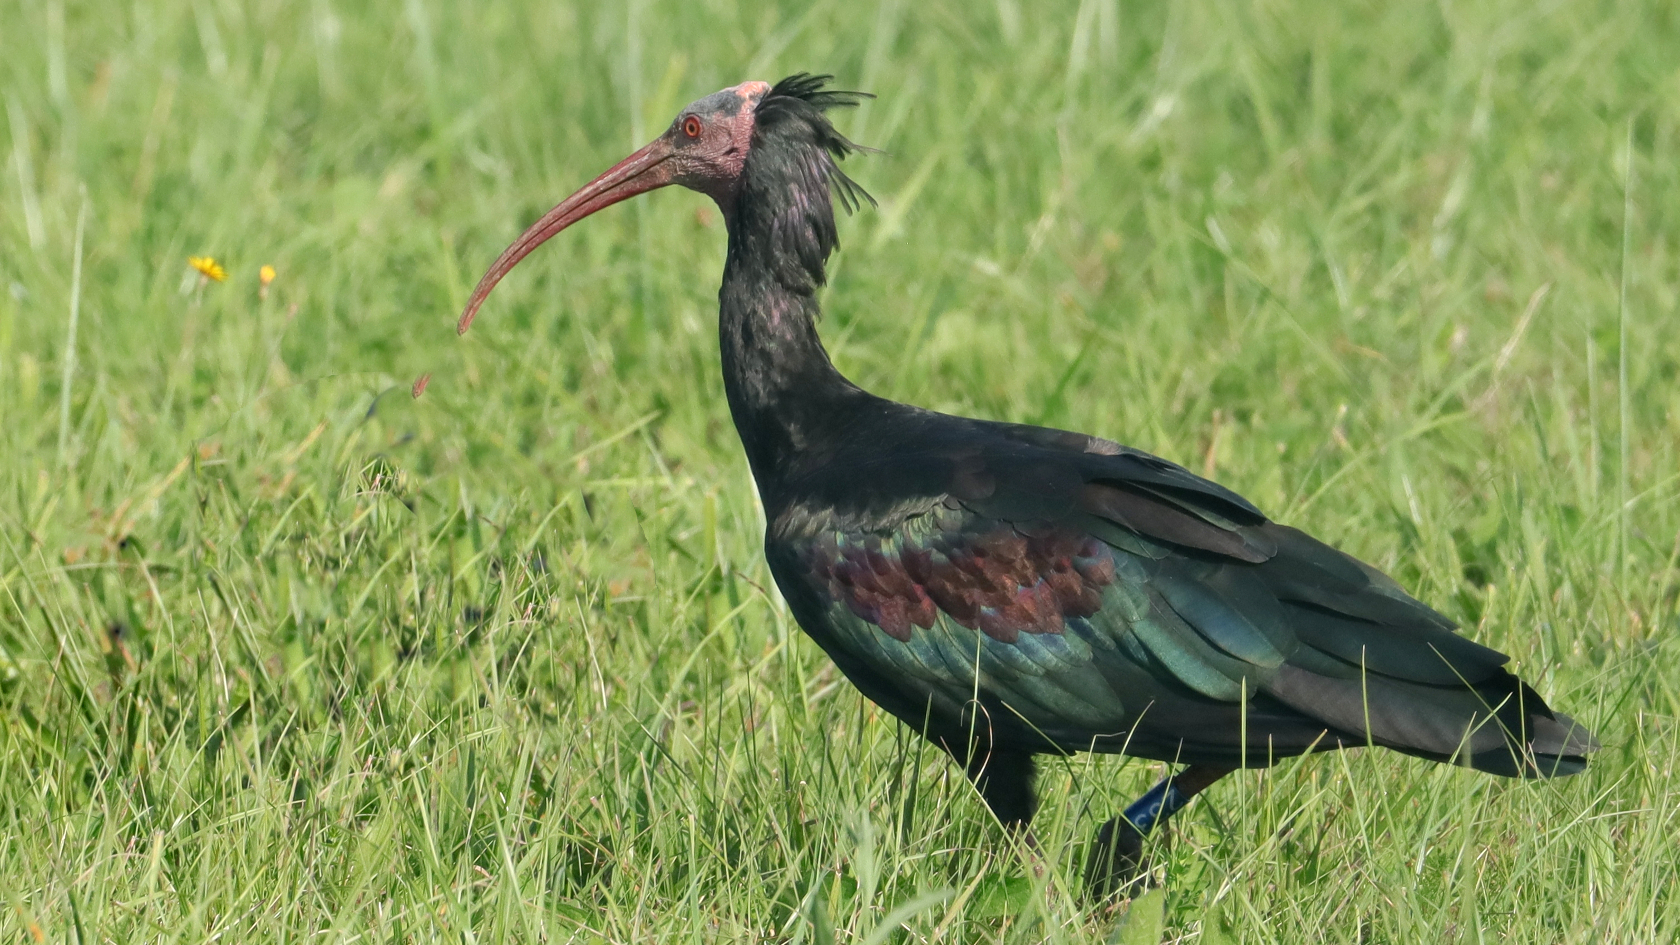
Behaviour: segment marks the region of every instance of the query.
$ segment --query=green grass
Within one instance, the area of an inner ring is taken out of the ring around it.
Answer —
[[[702,197],[667,191],[604,214],[546,247],[502,287],[469,337],[450,330],[470,283],[524,223],[657,130],[688,100],[737,81],[815,69],[880,95],[841,125],[882,151],[847,167],[882,203],[845,224],[822,329],[844,371],[871,390],[943,410],[1099,432],[1209,472],[1273,514],[1377,563],[1493,647],[1606,743],[1586,775],[1549,783],[1511,783],[1381,752],[1325,756],[1227,778],[1189,809],[1161,857],[1167,939],[1188,942],[1659,942],[1680,936],[1673,837],[1680,828],[1680,455],[1677,212],[1680,207],[1680,14],[1660,2],[1250,3],[782,3],[485,4],[150,0],[118,5],[19,0],[0,7],[0,735],[0,939],[7,941],[527,941],[1076,942],[1153,940],[1158,897],[1131,918],[1089,918],[1068,894],[1092,829],[1160,775],[1157,764],[1079,757],[1048,765],[1042,781],[1048,874],[1033,881],[962,777],[855,693],[790,621],[760,560],[760,512],[723,403],[712,322],[725,234]],[[184,259],[205,253],[229,266],[227,283],[199,285]],[[265,262],[280,274],[263,299],[255,275]]]

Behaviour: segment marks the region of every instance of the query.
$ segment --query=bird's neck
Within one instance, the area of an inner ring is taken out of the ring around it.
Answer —
[[[767,500],[787,478],[822,462],[841,432],[865,405],[876,400],[851,383],[834,367],[818,336],[816,291],[823,279],[822,267],[832,243],[832,215],[826,240],[799,246],[799,239],[820,240],[810,227],[776,214],[806,213],[810,208],[797,199],[747,204],[752,192],[745,187],[724,211],[729,227],[729,247],[720,294],[720,344],[725,387],[732,416],[755,477]],[[820,194],[825,210],[828,197],[825,188]]]

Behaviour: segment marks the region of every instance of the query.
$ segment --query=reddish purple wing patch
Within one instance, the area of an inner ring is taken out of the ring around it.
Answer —
[[[1026,535],[1010,526],[969,520],[957,527],[919,536],[903,535],[895,537],[831,535],[812,543],[806,551],[807,567],[832,600],[844,604],[853,614],[901,641],[909,641],[913,627],[930,628],[941,611],[963,627],[980,630],[1000,642],[1014,643],[1020,633],[1062,633],[1066,617],[1089,617],[1100,608],[1103,588],[1115,580],[1115,567],[1108,548],[1099,540],[1073,530],[1047,529]]]

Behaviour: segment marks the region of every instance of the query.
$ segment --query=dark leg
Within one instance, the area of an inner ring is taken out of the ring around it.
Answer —
[[[975,748],[963,761],[967,773],[990,808],[1007,830],[1013,833],[1027,831],[1036,809],[1036,799],[1032,784],[1036,764],[1032,754],[994,749]]]
[[[1039,844],[1029,827],[1036,808],[1036,798],[1032,782],[1035,770],[1035,760],[1032,754],[995,749],[973,748],[964,763],[967,773],[986,802],[1012,839],[1018,840],[1026,847],[1022,852],[1026,864],[1036,876],[1043,870]]]
[[[1143,850],[1144,842],[1153,830],[1162,825],[1194,796],[1235,769],[1202,765],[1191,765],[1178,774],[1164,779],[1117,817],[1107,822],[1099,829],[1086,870],[1087,893],[1097,903],[1105,900],[1147,871]]]

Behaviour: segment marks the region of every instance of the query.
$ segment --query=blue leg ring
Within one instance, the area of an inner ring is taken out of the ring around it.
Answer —
[[[1159,824],[1169,818],[1187,804],[1191,797],[1178,788],[1170,777],[1161,781],[1136,801],[1125,809],[1123,816],[1140,834],[1147,835]]]

